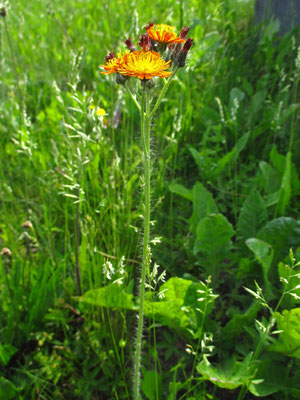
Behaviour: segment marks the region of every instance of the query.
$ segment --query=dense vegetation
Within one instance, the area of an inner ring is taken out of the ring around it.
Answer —
[[[153,169],[152,174],[152,268],[148,278],[142,368],[142,394],[149,400],[168,399],[223,400],[262,397],[278,400],[300,398],[300,267],[299,174],[299,108],[300,42],[297,30],[279,39],[277,21],[263,27],[252,26],[253,1],[222,0],[158,1],[33,1],[18,0],[4,4],[8,13],[0,15],[0,200],[1,204],[0,225],[0,399],[131,399],[133,358],[137,303],[136,282],[139,276],[143,210],[141,206],[142,180],[139,114],[127,93],[111,79],[99,74],[99,67],[108,51],[120,51],[129,35],[135,42],[142,27],[150,21],[181,27],[188,24],[194,43],[186,70],[179,73],[169,89],[152,126]]]

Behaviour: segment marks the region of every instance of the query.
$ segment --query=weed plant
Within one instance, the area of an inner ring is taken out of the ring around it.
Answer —
[[[148,277],[145,299],[145,323],[141,361],[141,397],[150,400],[201,399],[252,399],[256,397],[278,400],[299,398],[300,288],[299,253],[300,235],[299,206],[299,33],[297,29],[282,37],[278,37],[278,23],[274,20],[264,26],[252,26],[253,1],[212,0],[168,2],[78,1],[15,1],[0,5],[0,200],[1,204],[0,225],[0,399],[131,399],[134,340],[138,302],[135,284],[139,278],[143,215],[141,183],[143,155],[140,145],[140,114],[127,91],[99,75],[99,66],[110,51],[122,48],[124,37],[138,37],[141,28],[151,21],[181,27],[190,26],[194,44],[185,72],[179,71],[153,120],[152,146],[152,270]]]

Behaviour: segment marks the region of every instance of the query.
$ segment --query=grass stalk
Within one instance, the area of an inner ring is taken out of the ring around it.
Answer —
[[[300,264],[295,264],[295,260],[292,249],[291,249],[289,254],[291,262],[291,266],[288,278],[284,284],[284,289],[280,298],[278,301],[276,306],[274,310],[268,306],[269,305],[265,302],[266,307],[270,312],[271,316],[268,324],[265,330],[261,335],[251,360],[252,368],[254,367],[255,363],[260,355],[266,342],[267,341],[276,322],[275,314],[278,310],[286,294],[290,292],[287,289],[294,270],[295,266]],[[241,388],[239,393],[238,400],[243,400],[246,395],[248,391],[248,387],[245,383]]]
[[[77,202],[76,207],[75,229],[76,235],[76,243],[75,252],[76,266],[75,264],[76,279],[78,295],[80,296],[82,295],[81,284],[80,272],[79,259],[80,239],[80,212],[79,208],[80,206],[79,202]],[[76,194],[79,200],[80,193],[78,187],[76,190]]]
[[[10,52],[12,64],[15,76],[16,84],[18,93],[20,110],[21,110],[23,116],[24,104],[24,100],[22,90],[21,88],[19,74],[17,69],[17,65],[15,57],[8,27],[7,22],[5,16],[4,19],[4,26],[8,44]]]

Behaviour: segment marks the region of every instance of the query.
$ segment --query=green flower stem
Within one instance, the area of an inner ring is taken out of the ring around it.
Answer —
[[[169,86],[171,82],[175,76],[179,68],[179,67],[176,66],[174,69],[172,74],[166,82],[165,80],[165,85],[164,85],[160,94],[157,100],[155,105],[152,110],[150,114],[150,117],[151,119],[158,108]]]
[[[137,107],[140,112],[141,112],[141,107],[136,98],[129,88],[125,82],[124,86],[127,91],[131,97]]]
[[[144,312],[144,300],[145,292],[146,274],[149,269],[150,259],[149,241],[150,227],[150,179],[151,171],[150,148],[150,125],[151,121],[150,110],[150,93],[149,88],[144,85],[142,97],[141,118],[141,125],[142,139],[144,163],[145,182],[144,183],[144,227],[143,250],[142,266],[139,296],[139,305],[138,328],[136,344],[135,362],[134,385],[134,400],[141,400],[140,391],[140,375],[141,359],[142,339]]]

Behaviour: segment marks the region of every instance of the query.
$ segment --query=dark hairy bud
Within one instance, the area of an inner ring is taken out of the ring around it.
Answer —
[[[189,33],[190,28],[186,26],[184,27],[183,27],[180,33],[180,38],[184,40],[186,39],[187,35],[188,31]]]
[[[154,24],[155,23],[149,22],[149,24],[143,28],[143,29],[147,30],[151,28]]]
[[[149,36],[146,34],[142,34],[140,38],[140,42],[138,42],[138,45],[143,48],[144,51],[149,51],[151,47],[151,42]]]
[[[109,62],[108,61],[115,58],[115,53],[114,52],[110,52],[105,58],[105,62]]]
[[[141,79],[141,84],[144,89],[148,89],[149,90],[153,88],[154,86],[155,88],[155,81],[152,79],[143,79],[142,81]]]
[[[116,76],[116,83],[122,85],[123,85],[127,82],[126,81],[131,77],[123,75],[119,73],[117,73]]]
[[[171,60],[175,62],[181,50],[182,46],[182,44],[181,43],[177,43],[173,49],[172,53],[171,54]]]
[[[167,53],[165,57],[165,61],[168,62],[170,60],[172,60],[172,54],[174,50],[175,46],[173,43],[169,45],[168,46]]]
[[[176,60],[174,60],[175,64],[179,67],[184,67],[185,65],[187,55],[189,51],[193,44],[193,39],[191,39],[189,38],[184,44],[181,50],[178,54],[176,58]]]
[[[135,51],[135,49],[132,42],[130,38],[126,39],[128,40],[124,40],[126,41],[124,42],[129,50],[132,52],[133,51]]]
[[[193,39],[190,38],[188,39],[187,40],[183,46],[182,51],[182,52],[186,52],[187,53],[189,51],[193,44]]]

